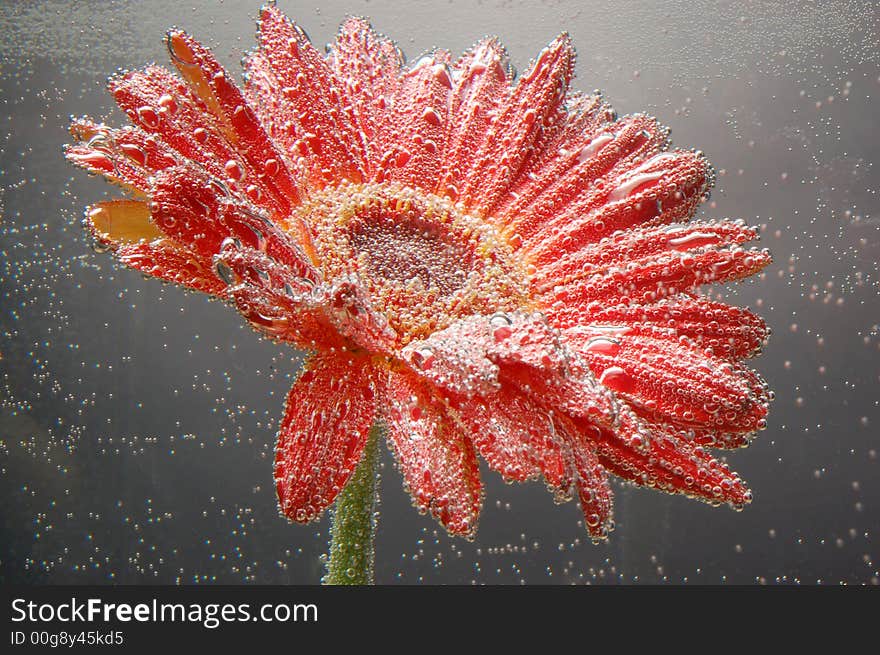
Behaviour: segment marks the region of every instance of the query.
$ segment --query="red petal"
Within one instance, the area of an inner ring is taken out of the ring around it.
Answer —
[[[311,182],[318,186],[344,179],[361,182],[366,161],[359,136],[341,106],[340,89],[336,88],[332,71],[327,61],[310,43],[304,31],[292,23],[275,7],[264,7],[260,14],[259,33],[261,48],[260,54],[250,57],[246,63],[250,77],[249,91],[255,99],[254,105],[266,121],[287,126],[284,131],[275,131],[274,135],[285,149],[308,162],[312,171]]]
[[[283,158],[268,141],[262,127],[258,125],[238,89],[208,51],[184,34],[175,32],[169,35],[169,47],[177,65],[194,87],[191,93],[180,78],[163,68],[152,66],[143,71],[134,71],[111,81],[110,88],[117,102],[135,124],[160,137],[187,159],[200,162],[210,174],[240,189],[242,195],[252,186],[251,196],[259,204],[279,216],[286,216],[297,195]],[[188,65],[174,55],[174,47],[186,47],[193,60],[203,66]],[[271,175],[266,172],[265,162],[270,159],[280,163]]]
[[[331,324],[320,301],[312,295],[313,282],[297,275],[295,271],[258,250],[228,243],[214,259],[217,274],[229,285],[227,293],[246,320],[257,330],[268,337],[282,341],[292,342],[306,349],[343,347],[346,343]]]
[[[330,56],[330,63],[352,107],[354,127],[361,132],[365,156],[372,173],[377,167],[387,144],[389,114],[387,107],[391,98],[395,96],[400,85],[399,74],[404,62],[401,52],[393,42],[375,33],[367,21],[359,18],[349,18],[342,24]]]
[[[645,224],[662,224],[682,221],[690,218],[710,187],[710,166],[703,156],[692,152],[677,150],[658,154],[635,168],[625,168],[620,176],[610,182],[597,180],[593,192],[582,195],[581,199],[553,213],[540,223],[540,228],[524,240],[524,247],[531,252],[533,261],[537,265],[549,262],[560,255],[578,250],[618,231]]]
[[[237,243],[265,253],[269,257],[288,267],[297,278],[301,278],[316,284],[320,279],[320,275],[301,248],[295,243],[288,233],[264,216],[240,201],[224,202],[220,205],[217,215],[221,229],[225,235],[236,239]]]
[[[749,357],[759,350],[769,337],[769,330],[763,320],[748,310],[713,301],[701,296],[680,295],[649,305],[618,305],[600,309],[589,318],[593,324],[626,325],[631,333],[658,336],[664,333],[674,338],[681,336],[690,338],[703,349],[719,356],[735,359]]]
[[[210,263],[212,256],[220,251],[220,243],[229,235],[217,218],[220,205],[220,195],[225,191],[211,185],[208,177],[191,163],[161,172],[154,177],[150,191],[152,219],[164,234],[196,253],[203,262]]]
[[[578,205],[580,213],[587,213],[605,202],[606,194],[597,188],[596,181],[604,177],[615,179],[656,153],[666,145],[668,132],[651,117],[637,114],[613,122],[597,125],[587,124],[594,129],[577,135],[554,148],[555,157],[540,170],[533,173],[533,181],[525,181],[513,189],[514,193],[496,212],[508,226],[508,230],[527,240],[573,206]],[[605,115],[604,106],[597,103],[596,114]]]
[[[326,318],[312,307],[304,307],[288,298],[253,285],[242,284],[227,288],[225,293],[232,299],[237,309],[256,331],[274,340],[292,343],[303,349],[316,349],[320,350],[335,349],[346,350],[347,344],[338,333],[328,325]]]
[[[183,80],[166,69],[158,66],[149,66],[144,70],[132,71],[110,80],[109,89],[117,103],[133,123],[146,131],[156,135],[186,158],[201,162],[211,174],[221,178],[225,176],[224,165],[226,161],[235,157],[235,151],[224,138],[222,127],[207,110],[204,103],[188,90]]]
[[[293,386],[287,398],[285,411],[280,427],[275,457],[275,481],[281,511],[289,518],[298,522],[312,521],[331,504],[350,478],[359,462],[374,420],[376,405],[376,382],[372,367],[366,360],[332,355],[315,355],[307,364],[307,369]]]
[[[65,146],[65,156],[73,163],[93,173],[101,174],[109,180],[127,186],[137,194],[143,194],[149,185],[149,176],[154,172],[174,165],[178,162],[166,145],[150,135],[136,128],[111,129],[102,124],[96,124],[86,119],[73,121],[70,132],[82,143]]]
[[[722,249],[707,248],[697,252],[669,252],[653,257],[621,264],[590,276],[553,287],[543,294],[543,301],[553,310],[549,313],[557,326],[571,326],[582,324],[585,316],[591,316],[606,307],[622,304],[651,304],[663,298],[691,291],[704,284],[737,280],[751,276],[769,264],[771,260],[768,251],[753,249],[744,250],[736,246]]]
[[[341,334],[371,352],[391,355],[397,351],[397,334],[390,326],[385,315],[373,308],[368,295],[360,285],[356,279],[336,279],[332,284],[317,289],[314,295],[318,296],[331,325]]]
[[[673,425],[667,421],[656,420],[642,414],[643,419],[651,432],[672,433],[676,434],[682,439],[696,446],[729,450],[747,447],[751,444],[755,436],[755,432],[728,432],[716,430],[710,427],[701,427]]]
[[[496,392],[500,386],[498,382],[498,366],[486,356],[489,344],[487,330],[481,323],[489,323],[482,317],[457,322],[445,329],[434,333],[426,339],[410,342],[399,355],[424,377],[440,387],[466,397],[477,395],[487,396]]]
[[[271,253],[225,239],[220,253],[214,258],[219,271],[225,269],[222,275],[231,286],[231,292],[239,310],[255,328],[273,338],[295,342],[307,348],[320,344],[326,347],[352,346],[352,342],[374,353],[392,354],[396,352],[397,335],[389,326],[384,315],[375,311],[362,289],[352,280],[338,279],[331,283],[316,283],[317,273],[310,270],[311,278],[303,276],[302,272],[272,257]]]
[[[554,420],[558,430],[570,447],[577,472],[577,485],[579,498],[588,532],[595,540],[606,539],[613,526],[612,516],[613,506],[609,477],[596,452],[596,444],[588,438],[590,433],[582,431],[575,421],[563,416],[557,416]]]
[[[495,314],[491,317],[475,316],[461,320],[423,340],[410,342],[399,355],[422,375],[438,386],[466,396],[480,395],[489,396],[507,384],[513,385],[546,406],[559,408],[576,416],[610,417],[613,413],[611,396],[593,377],[591,372],[560,342],[558,334],[540,313],[511,312]]]
[[[94,235],[99,241],[113,249],[121,263],[144,273],[209,294],[219,295],[226,285],[214,275],[213,271],[189,251],[172,239],[164,238],[153,221],[147,203],[121,199],[97,204],[87,212],[86,222]]]
[[[545,410],[521,393],[510,387],[502,387],[495,394],[482,398],[459,398],[455,400],[454,408],[459,419],[465,427],[478,451],[490,466],[508,480],[523,481],[543,475],[548,485],[552,487],[560,500],[570,496],[573,474],[572,468],[566,461],[565,451],[554,431],[552,419]]]
[[[486,210],[501,198],[534,152],[533,147],[542,137],[543,131],[564,119],[564,102],[574,66],[574,51],[567,35],[562,35],[541,52],[531,68],[498,108],[498,114],[486,134],[485,140],[475,156],[477,166],[466,176],[461,198],[470,207]]]
[[[406,486],[420,511],[429,511],[453,534],[470,535],[475,532],[482,501],[482,491],[477,462],[472,443],[450,415],[442,400],[436,396],[431,386],[410,373],[400,372],[391,375],[388,384],[388,408],[386,414],[390,440],[404,477]]]
[[[413,341],[402,350],[401,356],[425,377],[442,387],[463,395],[490,394],[497,390],[499,365],[520,364],[558,374],[564,371],[567,364],[565,356],[560,347],[556,333],[547,323],[542,314],[513,313],[497,313],[491,317],[474,316],[458,321],[423,340]]]
[[[672,432],[654,432],[650,441],[648,453],[627,447],[614,432],[597,428],[585,428],[592,431],[592,438],[596,443],[600,461],[610,472],[637,485],[650,487],[671,493],[680,493],[712,503],[726,502],[737,509],[751,501],[751,493],[740,478],[724,464],[714,458],[703,448]]]
[[[511,385],[543,405],[566,413],[571,416],[593,420],[603,424],[613,421],[616,405],[613,395],[603,385],[599,384],[588,367],[583,363],[573,358],[565,371],[551,372],[520,364],[509,364],[503,367],[499,376],[502,386]]]
[[[225,186],[210,178],[193,163],[160,171],[152,179],[150,194],[152,198],[151,209],[154,222],[164,233],[194,251],[207,262],[220,251],[224,240],[231,237],[247,247],[266,252],[269,256],[290,267],[296,276],[316,282],[319,277],[306,256],[289,235],[244,200],[231,195]]]
[[[510,92],[510,79],[507,73],[507,56],[499,42],[494,39],[485,39],[458,60],[454,65],[453,86],[450,101],[447,142],[444,151],[442,171],[436,192],[456,200],[462,191],[462,180],[470,179],[477,164],[477,154],[485,140],[498,105],[506,99]]]
[[[648,262],[665,253],[681,253],[744,243],[757,238],[757,232],[740,223],[728,222],[677,224],[628,230],[616,233],[594,244],[588,244],[581,249],[561,256],[539,267],[533,278],[534,284],[540,288],[550,287],[603,272],[612,267],[624,265],[632,269],[634,262]]]
[[[227,286],[207,268],[188,252],[170,239],[159,239],[151,242],[123,245],[116,250],[116,255],[121,263],[142,273],[212,295],[220,295]]]
[[[390,143],[394,145],[383,154],[379,169],[376,173],[376,180],[392,180],[432,191],[437,184],[449,117],[449,98],[452,87],[452,77],[448,68],[449,54],[443,51],[436,51],[433,55],[424,57],[402,75],[399,88],[391,103],[390,110],[393,114],[391,126]]]
[[[630,403],[638,412],[654,421],[670,422],[683,427],[705,427],[719,432],[732,433],[753,432],[761,427],[768,408],[768,393],[760,379],[746,368],[710,355],[676,339],[663,339],[631,334],[618,334],[612,339],[600,333],[591,336],[585,329],[564,332],[567,342],[586,359],[595,375],[605,384]],[[607,380],[610,371],[613,377]]]

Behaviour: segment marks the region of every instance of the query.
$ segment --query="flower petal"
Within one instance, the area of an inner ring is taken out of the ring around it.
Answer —
[[[588,122],[585,131],[556,146],[553,151],[556,155],[539,170],[512,189],[512,194],[494,212],[506,225],[507,231],[518,235],[526,241],[572,206],[577,205],[584,214],[598,207],[605,198],[595,183],[601,178],[614,179],[656,154],[667,144],[668,130],[660,126],[654,118],[637,113],[616,121],[602,123],[597,125],[598,121]],[[586,117],[607,117],[609,108],[598,101]]]
[[[620,267],[611,267],[584,278],[561,284],[545,291],[541,297],[552,310],[549,315],[556,326],[577,326],[602,308],[622,304],[651,304],[664,298],[695,290],[698,286],[718,282],[727,282],[745,278],[755,274],[770,263],[770,255],[766,250],[746,249],[734,246],[722,248],[708,247],[695,252],[666,252],[656,256],[630,262]]]
[[[162,233],[151,220],[149,207],[145,202],[122,199],[98,203],[88,210],[86,216],[86,221],[93,234],[105,244],[116,245],[137,243],[144,240],[149,241],[161,237]]]
[[[81,143],[65,145],[64,153],[68,160],[92,173],[100,174],[110,181],[123,185],[136,195],[143,195],[149,184],[149,177],[152,173],[177,164],[177,160],[169,148],[154,137],[136,128],[112,129],[102,124],[96,124],[87,119],[78,119],[71,124],[71,132]]]
[[[726,222],[677,224],[622,231],[603,239],[597,243],[585,245],[582,249],[565,254],[540,266],[532,279],[536,287],[545,289],[577,279],[585,278],[625,263],[629,267],[634,267],[634,263],[651,261],[666,253],[699,252],[704,249],[743,244],[756,238],[757,232],[741,223],[726,220]]]
[[[411,342],[401,352],[400,356],[424,377],[443,388],[465,397],[472,397],[476,395],[488,396],[499,390],[498,373],[498,366],[486,356],[488,343],[478,324],[478,318],[458,322],[442,331],[435,332],[426,339]]]
[[[169,47],[175,62],[194,87],[191,92],[179,78],[163,67],[151,66],[142,71],[133,71],[111,80],[110,89],[116,101],[133,123],[156,135],[187,159],[200,162],[210,174],[239,189],[243,196],[246,192],[256,202],[279,217],[286,216],[298,194],[282,155],[271,144],[235,85],[227,79],[227,74],[205,49],[183,33],[175,32],[169,35]],[[187,64],[175,54],[175,48],[186,51],[185,56],[198,64]],[[278,165],[270,174],[265,164],[270,159]]]
[[[220,296],[227,285],[215,276],[212,270],[207,268],[189,252],[171,239],[162,238],[147,242],[132,243],[120,245],[115,253],[121,263],[142,273],[212,295]]]
[[[612,431],[596,427],[588,427],[592,432],[592,439],[596,444],[600,462],[612,473],[639,486],[644,486],[675,494],[679,493],[715,504],[725,502],[737,509],[752,501],[752,495],[741,479],[724,464],[713,457],[702,447],[694,444],[676,432],[655,430],[652,434],[647,452],[630,448]]]
[[[275,481],[281,511],[290,519],[299,522],[307,522],[315,519],[331,504],[352,475],[359,462],[375,417],[377,382],[371,365],[364,359],[332,355],[314,355],[306,365],[306,369],[293,386],[287,398],[284,415],[280,425],[275,455]]]
[[[201,162],[212,175],[221,178],[225,177],[224,163],[237,155],[224,136],[222,127],[206,109],[204,103],[187,88],[182,79],[165,68],[157,66],[149,66],[143,70],[131,71],[111,79],[108,84],[109,89],[120,108],[138,128],[156,136],[186,158]]]
[[[392,114],[389,139],[392,146],[384,153],[375,177],[377,181],[390,180],[432,191],[437,184],[449,117],[449,101],[452,88],[452,77],[448,66],[450,54],[440,50],[422,58],[401,76],[400,85],[391,103],[389,110]]]
[[[438,353],[451,358],[455,352],[463,356],[467,355],[466,349],[496,362],[522,363],[545,368],[561,368],[565,366],[565,355],[561,352],[557,332],[540,312],[513,311],[509,312],[498,312],[490,316],[470,316],[457,321],[445,329],[435,332],[426,340],[412,342],[404,351],[403,358],[412,361],[414,349],[420,346],[436,347]]]
[[[423,340],[413,341],[402,350],[400,356],[424,377],[438,386],[467,397],[478,395],[490,396],[506,385],[511,385],[546,406],[558,408],[577,416],[605,417],[609,421],[614,412],[613,400],[606,390],[597,383],[589,369],[560,341],[558,333],[540,313],[509,312],[496,314],[490,317],[474,316],[461,320]]]
[[[355,278],[342,278],[314,290],[313,297],[321,304],[330,323],[337,332],[370,352],[389,355],[397,351],[397,334],[389,324],[387,317],[382,313],[374,309],[367,294]]]
[[[162,232],[191,249],[208,262],[219,252],[225,239],[232,238],[246,246],[262,251],[293,269],[297,276],[317,282],[318,274],[303,251],[288,234],[244,200],[231,194],[225,185],[209,177],[193,163],[160,171],[152,179],[150,194],[152,199],[151,208],[153,220]]]
[[[340,278],[328,283],[317,283],[318,273],[310,270],[305,272],[312,277],[303,277],[304,269],[293,267],[273,257],[268,249],[257,249],[232,239],[225,239],[220,252],[214,258],[218,273],[230,286],[229,291],[239,310],[256,329],[275,339],[292,341],[307,348],[314,348],[318,344],[326,348],[362,347],[373,353],[396,353],[397,336],[383,314],[375,311],[363,290],[354,279]]]
[[[443,158],[442,170],[436,193],[458,199],[461,191],[461,180],[469,180],[477,163],[477,154],[486,137],[498,105],[506,99],[510,92],[510,78],[507,71],[507,56],[501,44],[495,39],[489,38],[480,42],[470,51],[464,54],[453,66],[453,87],[450,99],[448,128]]]
[[[522,312],[496,313],[491,317],[473,316],[457,321],[450,326],[431,335],[427,339],[410,342],[401,352],[401,356],[425,377],[442,387],[467,396],[492,393],[498,389],[499,364],[520,364],[562,372],[566,366],[565,355],[560,348],[556,334],[540,313],[532,315]]]
[[[610,181],[600,179],[596,181],[591,192],[582,195],[578,201],[570,204],[540,222],[540,228],[524,238],[524,249],[530,252],[532,261],[537,265],[551,261],[562,254],[578,250],[618,231],[637,226],[672,223],[688,219],[705,196],[711,184],[711,168],[703,155],[688,151],[677,150],[658,154],[634,168],[624,168],[623,173]]]
[[[341,89],[337,88],[331,68],[323,56],[313,47],[304,31],[285,17],[276,7],[261,8],[259,24],[260,52],[249,57],[246,62],[249,74],[248,87],[256,109],[267,124],[282,125],[283,130],[276,129],[273,134],[286,151],[308,163],[311,170],[310,183],[320,188],[329,183],[337,183],[344,179],[355,182],[363,180],[366,160],[361,145],[361,140],[348,115],[341,107]]]
[[[431,386],[410,373],[400,372],[390,374],[388,385],[388,406],[385,417],[388,427],[390,441],[403,474],[406,486],[420,512],[430,511],[451,533],[468,536],[475,532],[482,502],[482,490],[476,456],[470,439],[456,423],[442,400],[436,395]]]
[[[627,401],[642,415],[657,421],[669,422],[682,427],[706,427],[726,433],[749,433],[760,428],[767,413],[769,398],[764,384],[747,368],[709,354],[678,339],[664,339],[632,334],[619,334],[611,338],[602,333],[590,335],[586,329],[564,331],[566,339],[584,358],[601,382]]]
[[[676,425],[666,420],[659,420],[655,417],[649,416],[643,412],[639,414],[651,432],[667,433],[671,432],[678,435],[682,439],[696,446],[711,448],[731,450],[748,447],[754,439],[756,432],[729,432],[722,430],[717,430],[710,426],[701,427]]]
[[[497,109],[497,115],[486,133],[485,139],[475,155],[476,166],[464,179],[461,199],[468,206],[485,212],[501,198],[515,179],[526,161],[534,152],[533,146],[540,140],[545,129],[563,120],[564,102],[573,71],[575,55],[568,35],[561,35],[541,52],[531,68]]]
[[[292,342],[305,349],[326,348],[339,348],[345,345],[343,338],[333,329],[320,302],[311,295],[314,285],[312,281],[298,276],[295,271],[261,251],[228,241],[219,254],[214,257],[214,266],[218,276],[225,282],[227,296],[233,301],[239,311],[252,327],[264,335],[277,340]]]
[[[566,158],[577,145],[585,146],[589,144],[599,131],[603,130],[608,124],[617,120],[617,113],[598,90],[590,94],[569,90],[565,102],[566,114],[560,124],[559,129],[554,132],[552,141],[540,153],[536,153],[523,169],[523,173],[534,173],[534,177],[540,177],[539,171],[547,171],[546,166],[554,166],[560,157]]]
[[[612,491],[610,485],[609,477],[596,452],[596,444],[590,440],[588,434],[581,430],[576,422],[562,415],[553,418],[556,429],[569,446],[577,473],[577,488],[586,527],[591,537],[595,540],[607,539],[608,534],[613,527],[612,515],[613,511]]]
[[[163,236],[151,219],[147,203],[131,200],[116,200],[99,203],[91,208],[87,213],[86,221],[91,231],[100,242],[114,249],[117,259],[124,265],[148,275],[156,277],[206,293],[216,295],[220,294],[225,286],[214,273],[179,244]]]
[[[353,124],[361,134],[366,160],[371,173],[378,167],[381,156],[387,145],[389,114],[387,110],[390,99],[396,95],[400,85],[399,74],[404,62],[403,55],[394,43],[373,31],[368,21],[354,17],[344,20],[330,54],[330,63],[353,109]]]
[[[599,325],[624,326],[630,333],[651,336],[665,335],[673,339],[684,337],[692,339],[696,345],[718,356],[736,359],[749,357],[756,353],[769,338],[770,330],[761,318],[747,310],[711,300],[705,297],[681,294],[650,305],[616,305],[599,309],[591,317],[592,322]]]
[[[473,398],[457,397],[451,401],[458,419],[469,433],[477,450],[490,466],[509,481],[524,481],[542,475],[559,500],[570,497],[574,474],[563,445],[555,433],[551,416],[542,407],[522,393],[511,387],[502,387],[490,396]]]

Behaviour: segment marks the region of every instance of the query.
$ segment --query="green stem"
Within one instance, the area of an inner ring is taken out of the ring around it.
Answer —
[[[383,430],[379,425],[373,425],[361,461],[350,480],[338,496],[332,517],[330,549],[326,574],[322,580],[324,585],[367,585],[373,583],[374,539],[376,524],[375,508],[378,485],[377,467],[378,459],[378,443]]]

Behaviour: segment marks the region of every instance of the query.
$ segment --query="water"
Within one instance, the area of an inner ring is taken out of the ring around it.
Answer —
[[[485,34],[499,35],[519,70],[564,28],[579,50],[574,87],[587,91],[600,87],[620,114],[646,110],[671,127],[675,146],[701,148],[718,170],[716,187],[700,216],[742,218],[759,228],[776,261],[758,279],[716,293],[761,312],[775,332],[755,365],[776,392],[767,427],[749,449],[730,453],[727,461],[750,483],[755,500],[741,513],[614,483],[616,528],[608,544],[592,545],[575,502],[556,506],[542,484],[507,485],[483,466],[487,497],[475,541],[451,538],[431,519],[415,512],[384,446],[375,579],[387,583],[878,583],[880,322],[877,98],[880,94],[880,14],[874,3],[604,3],[448,2],[353,2],[307,6],[279,3],[307,29],[315,45],[330,42],[344,14],[370,15],[376,28],[395,38],[413,62],[434,45],[459,53]],[[61,157],[69,116],[87,114],[119,126],[124,120],[102,87],[108,73],[168,59],[162,36],[175,23],[207,42],[232,72],[243,50],[252,47],[256,3],[51,3],[10,3],[0,8],[0,125],[0,283],[0,497],[2,501],[0,579],[7,582],[74,583],[316,583],[321,577],[329,521],[296,527],[278,516],[272,481],[274,435],[284,399],[302,355],[256,336],[229,307],[117,268],[108,256],[94,253],[79,223],[84,206],[117,194],[110,186],[68,166]]]

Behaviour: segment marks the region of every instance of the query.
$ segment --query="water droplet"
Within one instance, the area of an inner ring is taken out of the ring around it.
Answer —
[[[606,133],[593,138],[588,144],[581,148],[577,156],[578,163],[582,163],[592,158],[606,145],[614,139],[613,135]]]
[[[442,64],[436,64],[433,68],[434,77],[437,82],[451,90],[452,88],[452,81],[446,65]]]
[[[628,393],[633,391],[635,387],[635,382],[631,376],[623,369],[615,365],[604,370],[600,378],[600,383],[613,391],[620,393]]]
[[[131,144],[120,144],[120,149],[126,156],[140,166],[146,166],[146,153],[138,146]]]
[[[246,189],[246,194],[252,201],[257,203],[261,201],[262,196],[262,192],[258,186],[254,185],[249,185]]]
[[[588,341],[586,345],[586,350],[591,353],[612,356],[617,355],[620,349],[620,343],[613,339],[605,337],[596,337]]]
[[[235,280],[235,276],[232,270],[224,261],[217,259],[215,263],[215,270],[219,278],[228,285],[234,284]]]
[[[155,109],[150,106],[142,106],[137,109],[137,114],[142,124],[151,129],[159,126],[159,117]]]
[[[225,164],[224,168],[229,178],[235,181],[240,181],[244,176],[244,171],[241,166],[237,161],[233,160],[228,160]]]
[[[513,321],[509,315],[505,312],[497,312],[491,316],[489,322],[494,327],[508,327],[513,325]]]
[[[438,126],[442,124],[442,119],[439,113],[433,108],[427,107],[422,113],[421,117],[428,123],[433,126]]]
[[[695,232],[681,237],[670,238],[667,242],[674,250],[683,250],[701,247],[709,245],[715,245],[721,240],[717,234],[700,232]]]
[[[169,113],[174,113],[177,108],[176,102],[173,97],[169,94],[164,94],[158,99],[158,104],[162,110],[164,110]]]
[[[434,352],[429,346],[421,346],[412,350],[411,361],[417,368],[424,370],[430,369],[435,360]]]
[[[644,187],[650,185],[663,177],[664,171],[651,172],[635,175],[612,190],[608,197],[608,201],[618,201],[633,195]]]

